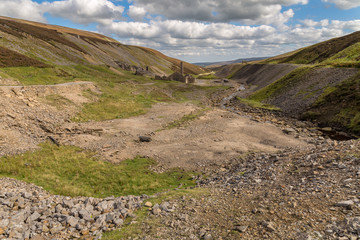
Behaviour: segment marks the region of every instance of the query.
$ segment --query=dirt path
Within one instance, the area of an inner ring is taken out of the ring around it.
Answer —
[[[227,111],[216,108],[209,110],[197,119],[180,127],[161,130],[174,121],[199,109],[191,104],[173,104],[157,104],[145,115],[128,119],[121,119],[95,123],[69,124],[65,127],[72,132],[88,132],[84,134],[74,134],[70,137],[66,136],[62,141],[66,144],[73,144],[85,148],[98,151],[105,160],[116,162],[138,156],[146,156],[155,159],[165,168],[180,167],[185,169],[200,170],[206,167],[222,165],[228,160],[250,151],[276,152],[277,150],[289,147],[307,147],[305,142],[283,133],[280,129],[269,123],[260,123]],[[142,142],[138,140],[141,135],[151,136],[152,142]],[[91,130],[102,129],[101,133]]]

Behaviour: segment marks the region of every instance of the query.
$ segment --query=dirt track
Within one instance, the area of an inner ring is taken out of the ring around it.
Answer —
[[[227,111],[215,108],[208,111],[197,119],[180,127],[161,130],[173,121],[179,119],[184,115],[195,111],[197,107],[190,104],[172,104],[157,104],[145,115],[128,119],[121,119],[95,123],[71,124],[65,125],[69,129],[79,129],[84,132],[88,129],[103,129],[102,134],[77,134],[63,140],[65,144],[72,144],[100,152],[104,159],[115,162],[138,156],[147,156],[157,160],[164,168],[179,167],[187,169],[200,170],[205,166],[222,165],[225,161],[249,151],[256,151],[273,152],[288,147],[306,147],[305,142],[285,134],[278,128],[268,123],[260,123]],[[138,140],[141,135],[152,136],[152,141],[148,143],[142,143]]]

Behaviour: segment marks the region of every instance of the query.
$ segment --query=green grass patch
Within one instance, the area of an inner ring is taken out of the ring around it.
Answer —
[[[343,50],[321,63],[331,65],[337,67],[360,67],[360,42],[358,42]]]
[[[98,98],[97,101],[86,104],[85,105],[82,110],[73,120],[78,121],[96,120],[97,121],[121,118],[125,118],[142,114],[146,113],[147,109],[151,107],[155,100],[148,95],[142,95],[140,91],[138,94],[133,94],[132,91],[136,88],[131,86],[123,84],[125,85],[112,87],[113,86],[102,86],[103,93],[99,94],[86,92],[88,98]]]
[[[303,114],[303,119],[314,119],[323,125],[331,126],[349,131],[357,135],[360,135],[360,96],[359,92],[360,88],[360,71],[358,74],[343,81],[334,87],[328,87],[307,112]]]
[[[218,77],[213,74],[207,74],[205,75],[200,75],[196,78],[203,79],[209,79],[207,80],[216,79],[220,78]]]
[[[357,112],[357,113],[353,115],[350,121],[350,123],[349,128],[353,130],[355,132],[356,132],[360,133],[360,112]]]
[[[205,109],[201,109],[189,114],[183,116],[181,119],[177,120],[174,121],[168,124],[164,129],[170,129],[180,127],[185,125],[192,121],[196,120],[197,119],[201,116],[203,116],[208,109],[209,108],[203,108]]]
[[[72,146],[58,146],[48,143],[42,143],[39,150],[15,156],[9,156],[0,158],[0,176],[5,176],[33,183],[44,188],[54,194],[73,196],[86,196],[98,197],[132,195],[149,194],[149,195],[169,189],[177,187],[181,184],[185,187],[196,185],[191,177],[194,173],[184,171],[176,169],[163,173],[158,174],[148,168],[156,163],[149,159],[139,157],[116,164],[97,160],[94,153]]]
[[[254,108],[258,108],[270,110],[275,111],[281,111],[281,109],[277,107],[270,104],[267,104],[263,103],[253,100],[237,97],[237,100],[242,103]]]
[[[325,97],[338,89],[336,88],[338,87],[330,86],[326,88],[325,89],[323,92],[318,98],[315,102],[314,104],[319,104],[324,102],[325,101]]]
[[[322,89],[313,90],[313,86],[310,86],[308,89],[300,91],[296,94],[297,97],[301,97],[305,100],[309,99],[313,97],[318,94],[318,93],[322,91]]]
[[[63,83],[68,82],[73,80],[73,75],[64,75],[64,71],[57,67],[49,67],[45,68],[33,67],[6,67],[0,69],[0,71],[14,79],[18,80],[20,82],[25,85],[47,85]]]
[[[338,124],[340,123],[349,129],[353,132],[357,134],[359,134],[360,132],[360,107],[358,106],[357,105],[357,109],[351,108],[345,108],[340,111],[331,121],[333,123]]]

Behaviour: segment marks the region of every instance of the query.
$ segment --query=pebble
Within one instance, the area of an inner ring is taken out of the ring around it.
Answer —
[[[353,200],[348,200],[346,201],[342,201],[335,204],[335,206],[339,207],[343,207],[349,209],[351,209],[354,204],[355,204]]]
[[[246,232],[247,228],[249,227],[247,226],[236,226],[235,225],[234,230],[239,232],[242,233]]]
[[[207,234],[204,236],[204,240],[209,240],[213,239],[211,234]]]
[[[264,221],[260,224],[264,227],[265,227],[266,230],[272,232],[276,231],[275,226],[273,222]]]
[[[151,202],[147,201],[145,204],[146,207],[152,207],[153,206]]]
[[[142,142],[151,142],[152,140],[152,138],[147,136],[139,136],[139,141]]]

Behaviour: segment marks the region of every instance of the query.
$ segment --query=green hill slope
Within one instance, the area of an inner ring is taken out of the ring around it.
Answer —
[[[68,28],[9,18],[4,17],[0,17],[0,46],[7,51],[14,51],[27,57],[27,59],[23,58],[22,64],[19,62],[18,66],[23,66],[24,61],[28,64],[33,61],[36,66],[39,62],[50,65],[105,65],[116,68],[121,64],[125,64],[143,67],[149,67],[150,71],[160,75],[169,74],[179,69],[180,60],[174,60],[162,54],[158,54],[155,50],[151,50],[135,46],[124,45],[111,38],[95,33]],[[185,72],[190,73],[199,74],[204,72],[203,68],[190,64],[185,64]],[[2,61],[2,66],[14,66],[14,62],[10,62],[6,65],[6,62]],[[30,58],[35,60],[29,61]]]
[[[359,86],[360,78],[360,32],[356,32],[348,35],[323,42],[288,53],[267,59],[257,64],[245,64],[236,71],[232,73],[231,77],[249,86],[250,90],[246,91],[243,95],[251,100],[273,105],[279,108],[284,112],[292,116],[314,121],[321,126],[329,126],[356,134],[360,136],[360,90]]]
[[[338,66],[342,67],[360,67],[359,63],[360,59],[360,43],[359,45],[360,37],[360,32],[354,32],[354,33],[341,37],[332,39],[301,49],[290,54],[291,55],[280,56],[268,59],[266,62],[275,63],[281,63],[304,64],[321,64]]]

